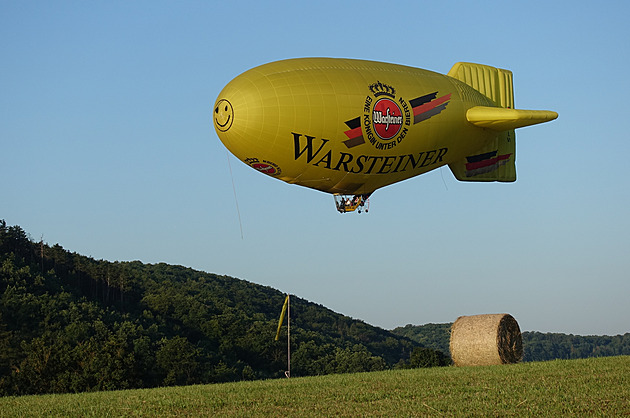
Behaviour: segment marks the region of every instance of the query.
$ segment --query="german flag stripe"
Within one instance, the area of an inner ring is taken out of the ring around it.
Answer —
[[[346,148],[351,148],[362,144],[365,143],[363,136],[359,136],[359,137],[352,138],[342,142],[348,147]]]
[[[493,157],[495,157],[498,152],[499,151],[491,151],[493,152],[489,152],[482,154],[466,157],[468,163],[473,163],[489,159]]]
[[[343,142],[347,148],[351,148],[365,143],[362,132],[361,123],[361,117],[357,117],[347,121],[345,123],[350,129],[344,132],[349,139]]]
[[[444,103],[434,108],[417,115],[414,116],[414,124],[416,124],[425,120],[442,112],[446,107],[448,103]]]
[[[356,117],[356,118],[346,121],[345,123],[351,130],[361,126],[361,119],[360,117]]]
[[[351,139],[362,135],[362,130],[360,126],[355,128],[344,132],[345,133],[347,137]]]
[[[414,108],[435,99],[437,95],[437,92],[435,92],[410,100],[410,102],[409,102],[412,108]]]
[[[413,111],[414,117],[422,113],[429,111],[450,100],[451,94],[449,94],[420,105],[416,107],[413,107]]]
[[[471,162],[466,164],[466,170],[476,170],[482,168],[488,167],[499,164],[500,165],[505,163],[509,159],[512,154],[506,154],[491,158],[475,162]]]
[[[502,160],[497,162],[494,164],[488,166],[482,167],[475,169],[466,171],[466,177],[473,177],[479,175],[490,173],[498,169],[502,166],[506,164],[509,160],[505,159],[507,160]]]

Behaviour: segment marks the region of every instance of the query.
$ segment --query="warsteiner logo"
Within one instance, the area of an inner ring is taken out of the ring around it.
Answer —
[[[403,125],[410,126],[411,117],[409,110],[404,115],[400,105],[396,101],[396,89],[388,84],[378,81],[368,87],[372,95],[367,95],[364,103],[363,126],[363,134],[376,149],[383,150],[391,149],[403,140],[409,129]],[[402,98],[401,98],[405,108],[409,108]]]
[[[411,100],[406,100],[402,97],[396,98],[396,89],[392,86],[378,81],[368,86],[370,93],[366,96],[363,107],[363,115],[344,122],[350,129],[344,132],[349,139],[342,141],[348,149],[368,142],[378,150],[388,150],[401,143],[408,133],[411,126],[428,119],[442,112],[446,107],[451,97],[450,93],[437,98],[437,92],[430,93]]]
[[[248,158],[243,161],[253,168],[262,173],[274,176],[280,175],[282,171],[278,165],[270,161],[264,160],[261,161],[257,158]]]
[[[385,140],[389,140],[395,137],[400,131],[402,126],[403,120],[401,109],[395,102],[388,98],[384,98],[377,101],[374,106],[372,122],[373,124],[374,130],[380,139]]]

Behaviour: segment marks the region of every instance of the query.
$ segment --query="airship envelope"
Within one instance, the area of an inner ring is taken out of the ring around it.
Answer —
[[[448,165],[456,178],[462,181],[490,181],[511,182],[516,180],[515,155],[515,129],[555,119],[559,115],[552,111],[514,109],[512,73],[507,70],[471,63],[456,63],[447,75],[408,66],[361,60],[326,58],[300,58],[269,63],[249,70],[233,79],[220,93],[215,103],[213,115],[215,129],[221,141],[236,157],[254,169],[283,181],[334,194],[339,212],[351,211],[364,206],[371,193],[380,188]]]

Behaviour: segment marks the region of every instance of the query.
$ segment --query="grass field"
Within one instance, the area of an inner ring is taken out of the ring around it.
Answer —
[[[449,367],[274,380],[140,390],[0,398],[0,416],[306,416],[567,416],[613,416],[630,415],[630,356],[595,359],[526,363],[514,365],[468,368]]]

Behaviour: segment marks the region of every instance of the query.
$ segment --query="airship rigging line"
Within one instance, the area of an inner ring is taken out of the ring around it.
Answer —
[[[234,179],[232,170],[231,166],[229,153],[226,148],[226,155],[230,174],[233,190],[234,195],[237,214],[239,223],[241,239],[243,240],[243,230],[240,212],[237,196]]]

